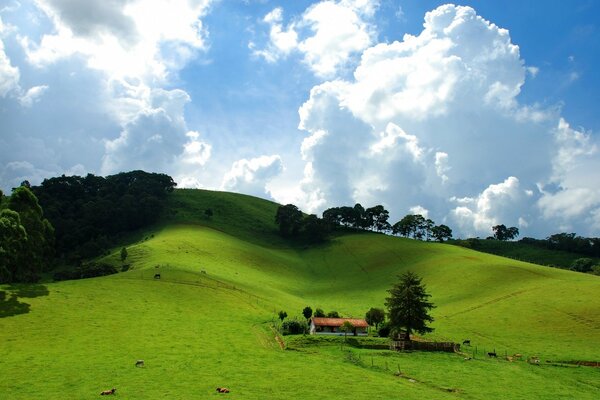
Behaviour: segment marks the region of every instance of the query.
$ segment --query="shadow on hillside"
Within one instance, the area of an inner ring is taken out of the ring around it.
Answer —
[[[47,296],[49,292],[46,286],[38,284],[28,285],[22,284],[24,285],[13,285],[6,287],[6,290],[0,290],[0,318],[4,318],[27,313],[30,312],[31,304],[19,301],[22,298],[33,298],[43,296]]]

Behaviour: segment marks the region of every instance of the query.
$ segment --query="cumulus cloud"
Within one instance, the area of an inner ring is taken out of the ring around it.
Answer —
[[[554,132],[556,147],[552,161],[553,173],[545,185],[539,186],[542,196],[537,203],[545,217],[559,221],[561,225],[572,229],[572,221],[582,219],[596,227],[597,216],[600,211],[600,178],[597,173],[600,169],[600,161],[598,154],[600,143],[592,135],[581,130],[574,129],[561,117]]]
[[[462,205],[455,208],[450,212],[454,223],[459,227],[461,232],[473,235],[479,232],[486,233],[491,233],[491,227],[503,223],[515,223],[514,210],[525,211],[526,205],[523,201],[525,197],[525,193],[520,187],[520,181],[515,177],[510,177],[500,183],[491,185],[476,197],[470,198],[454,199],[454,201]],[[522,216],[518,216],[516,221],[525,220]]]
[[[345,65],[351,55],[357,54],[372,44],[376,35],[374,27],[368,22],[379,5],[379,1],[367,0],[341,0],[339,1],[322,1],[314,4],[307,8],[301,16],[284,27],[283,20],[283,9],[279,7],[274,9],[264,17],[263,21],[270,26],[269,43],[265,49],[255,49],[253,54],[264,57],[268,62],[273,62],[295,51],[301,54],[305,63],[318,77],[330,77],[335,75],[339,68]]]
[[[594,181],[598,178],[583,179],[598,169],[595,149],[585,134],[567,129],[560,121],[559,110],[519,103],[518,96],[526,80],[528,70],[520,56],[518,46],[511,42],[509,32],[482,18],[470,7],[444,5],[426,13],[422,32],[418,35],[405,35],[402,41],[378,44],[364,50],[352,80],[334,80],[315,86],[305,104],[299,109],[300,129],[308,132],[300,151],[307,166],[296,202],[310,212],[319,211],[326,207],[359,201],[364,204],[382,203],[388,206],[394,218],[399,218],[418,205],[429,211],[429,216],[438,222],[453,221],[458,234],[488,234],[492,225],[501,223],[542,230],[552,226],[552,221],[564,207],[583,195],[596,199]],[[575,207],[580,218],[591,218],[598,206],[595,199]]]
[[[196,167],[205,165],[210,157],[211,149],[210,145],[200,140],[198,132],[188,131],[184,116],[184,107],[190,101],[190,97],[185,91],[177,89],[168,91],[163,89],[153,89],[146,91],[145,104],[139,108],[138,112],[124,125],[119,137],[105,142],[105,150],[101,170],[103,174],[115,173],[127,169],[141,169],[171,173],[176,172],[182,173],[180,163],[190,166],[189,172],[193,174]],[[184,173],[182,179],[189,179]]]
[[[34,103],[38,102],[45,91],[49,89],[49,86],[45,85],[41,85],[39,86],[34,86],[27,90],[23,95],[19,97],[19,101],[22,106],[27,107],[31,107]]]
[[[283,164],[279,155],[274,155],[268,156],[264,155],[256,158],[248,159],[242,159],[234,162],[229,172],[225,174],[221,188],[228,191],[238,192],[263,197],[269,193],[267,186],[270,180],[280,174],[283,170]]]
[[[12,92],[16,92],[20,91],[19,81],[20,77],[20,72],[18,68],[12,65],[10,60],[6,54],[4,48],[4,44],[0,35],[0,97],[4,97]],[[0,32],[2,32],[2,22],[0,19]]]
[[[84,56],[90,68],[100,70],[116,78],[135,78],[149,80],[166,80],[171,69],[183,66],[193,56],[195,51],[206,49],[206,33],[201,20],[209,8],[210,0],[188,0],[174,1],[164,0],[148,2],[140,0],[92,0],[81,2],[66,0],[39,0],[36,4],[54,24],[56,32],[51,34],[44,34],[38,43],[26,36],[21,37],[21,42],[31,63],[38,66],[48,65],[66,57],[78,54]]]

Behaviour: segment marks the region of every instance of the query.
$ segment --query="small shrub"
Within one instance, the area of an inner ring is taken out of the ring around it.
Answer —
[[[378,335],[381,337],[389,337],[390,331],[391,329],[388,323],[386,322],[385,322],[381,324],[378,330]]]
[[[289,320],[282,323],[282,330],[284,335],[292,335],[303,334],[308,332],[308,326],[305,321]]]

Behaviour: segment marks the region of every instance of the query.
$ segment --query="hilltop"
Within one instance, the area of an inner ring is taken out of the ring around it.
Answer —
[[[16,399],[37,398],[89,397],[113,386],[126,398],[201,398],[213,394],[215,386],[230,386],[232,398],[339,398],[340,392],[385,399],[401,395],[405,398],[553,398],[563,396],[593,399],[599,390],[596,371],[591,368],[569,368],[485,359],[482,351],[495,349],[499,354],[537,355],[543,360],[600,360],[600,305],[596,299],[600,288],[599,277],[525,263],[446,244],[424,242],[372,233],[345,233],[317,246],[294,246],[277,235],[274,217],[278,204],[239,194],[198,190],[175,190],[167,201],[167,210],[153,227],[130,237],[127,244],[129,271],[106,277],[23,287],[0,287],[2,318],[0,364],[3,374],[0,388]],[[420,274],[437,307],[433,311],[435,332],[428,339],[458,341],[469,338],[473,347],[464,349],[474,360],[447,354],[393,354],[389,352],[340,347],[338,342],[301,341],[287,337],[277,339],[271,327],[280,309],[299,319],[304,306],[334,310],[345,316],[362,317],[370,307],[382,307],[390,285],[406,269]],[[120,267],[119,247],[102,260]],[[134,368],[135,359],[145,359],[145,368]],[[209,208],[214,212],[209,218],[204,211]]]

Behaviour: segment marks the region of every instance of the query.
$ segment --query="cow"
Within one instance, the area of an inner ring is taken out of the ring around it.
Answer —
[[[495,350],[493,352],[489,352],[487,353],[489,357],[496,357],[497,359],[497,354]]]
[[[136,367],[144,367],[144,360],[137,360],[135,364]]]
[[[230,391],[230,390],[224,387],[217,387],[216,390],[218,393],[229,393]]]
[[[466,345],[470,346],[471,344],[470,339],[463,340],[463,343],[461,344]]]
[[[116,388],[113,388],[109,390],[105,390],[100,393],[100,395],[114,395],[116,391]]]
[[[158,273],[154,275],[154,279],[161,279],[161,277],[160,273]]]

